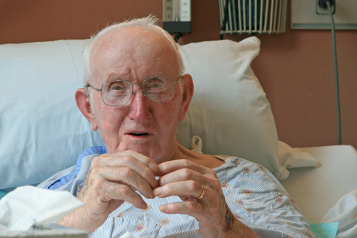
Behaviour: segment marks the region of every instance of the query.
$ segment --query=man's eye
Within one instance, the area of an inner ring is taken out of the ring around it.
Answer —
[[[114,82],[116,83],[112,83],[109,87],[109,90],[112,91],[122,91],[126,89],[123,83],[119,82]]]
[[[110,89],[115,90],[119,90],[124,89],[120,86],[114,86]]]
[[[162,84],[158,83],[152,83],[150,86],[150,88],[158,88],[162,87]]]
[[[147,89],[153,92],[161,91],[165,90],[165,87],[163,83],[157,82],[154,82],[150,83],[147,87]]]

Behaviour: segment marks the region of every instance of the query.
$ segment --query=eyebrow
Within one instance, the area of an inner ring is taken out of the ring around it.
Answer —
[[[127,81],[143,80],[149,78],[163,76],[161,71],[157,73],[153,74],[149,76],[143,78],[127,79],[127,78],[123,76],[119,76],[114,74],[112,74],[108,77],[108,81],[104,81],[103,83],[111,82],[119,80],[129,80]]]

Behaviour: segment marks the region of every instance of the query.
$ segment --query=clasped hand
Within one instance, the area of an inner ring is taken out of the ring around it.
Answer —
[[[81,228],[90,232],[102,225],[110,213],[117,209],[125,201],[132,204],[139,209],[145,209],[147,205],[137,191],[145,197],[151,199],[156,196],[160,198],[172,196],[179,196],[183,202],[171,203],[162,205],[158,208],[164,213],[171,214],[186,214],[196,218],[199,222],[200,232],[203,237],[219,237],[231,231],[237,220],[232,214],[225,201],[221,186],[214,170],[185,159],[164,162],[158,165],[150,159],[145,156],[133,151],[126,151],[113,154],[104,154],[93,159],[86,180],[78,197],[78,199],[87,204],[72,214],[72,219],[81,217],[83,224],[77,224]],[[159,180],[155,180],[155,176],[160,176]]]

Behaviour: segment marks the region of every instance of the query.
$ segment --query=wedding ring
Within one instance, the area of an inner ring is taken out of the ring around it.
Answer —
[[[204,188],[201,184],[202,190],[202,191],[201,195],[197,198],[195,199],[198,200],[202,199],[202,198],[204,195]]]

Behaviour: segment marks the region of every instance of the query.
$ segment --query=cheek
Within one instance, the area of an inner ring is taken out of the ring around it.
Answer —
[[[107,135],[117,134],[118,132],[119,125],[120,125],[122,120],[120,117],[120,115],[124,114],[119,112],[120,108],[117,108],[105,105],[104,103],[100,103],[99,105],[96,105],[95,110],[95,117],[96,117],[99,129],[102,136]]]
[[[165,132],[171,134],[173,133],[176,134],[176,128],[178,120],[178,118],[180,110],[178,103],[174,103],[176,104],[170,104],[164,105],[163,109],[164,109],[157,121],[163,125],[165,125],[165,129],[164,134]]]

